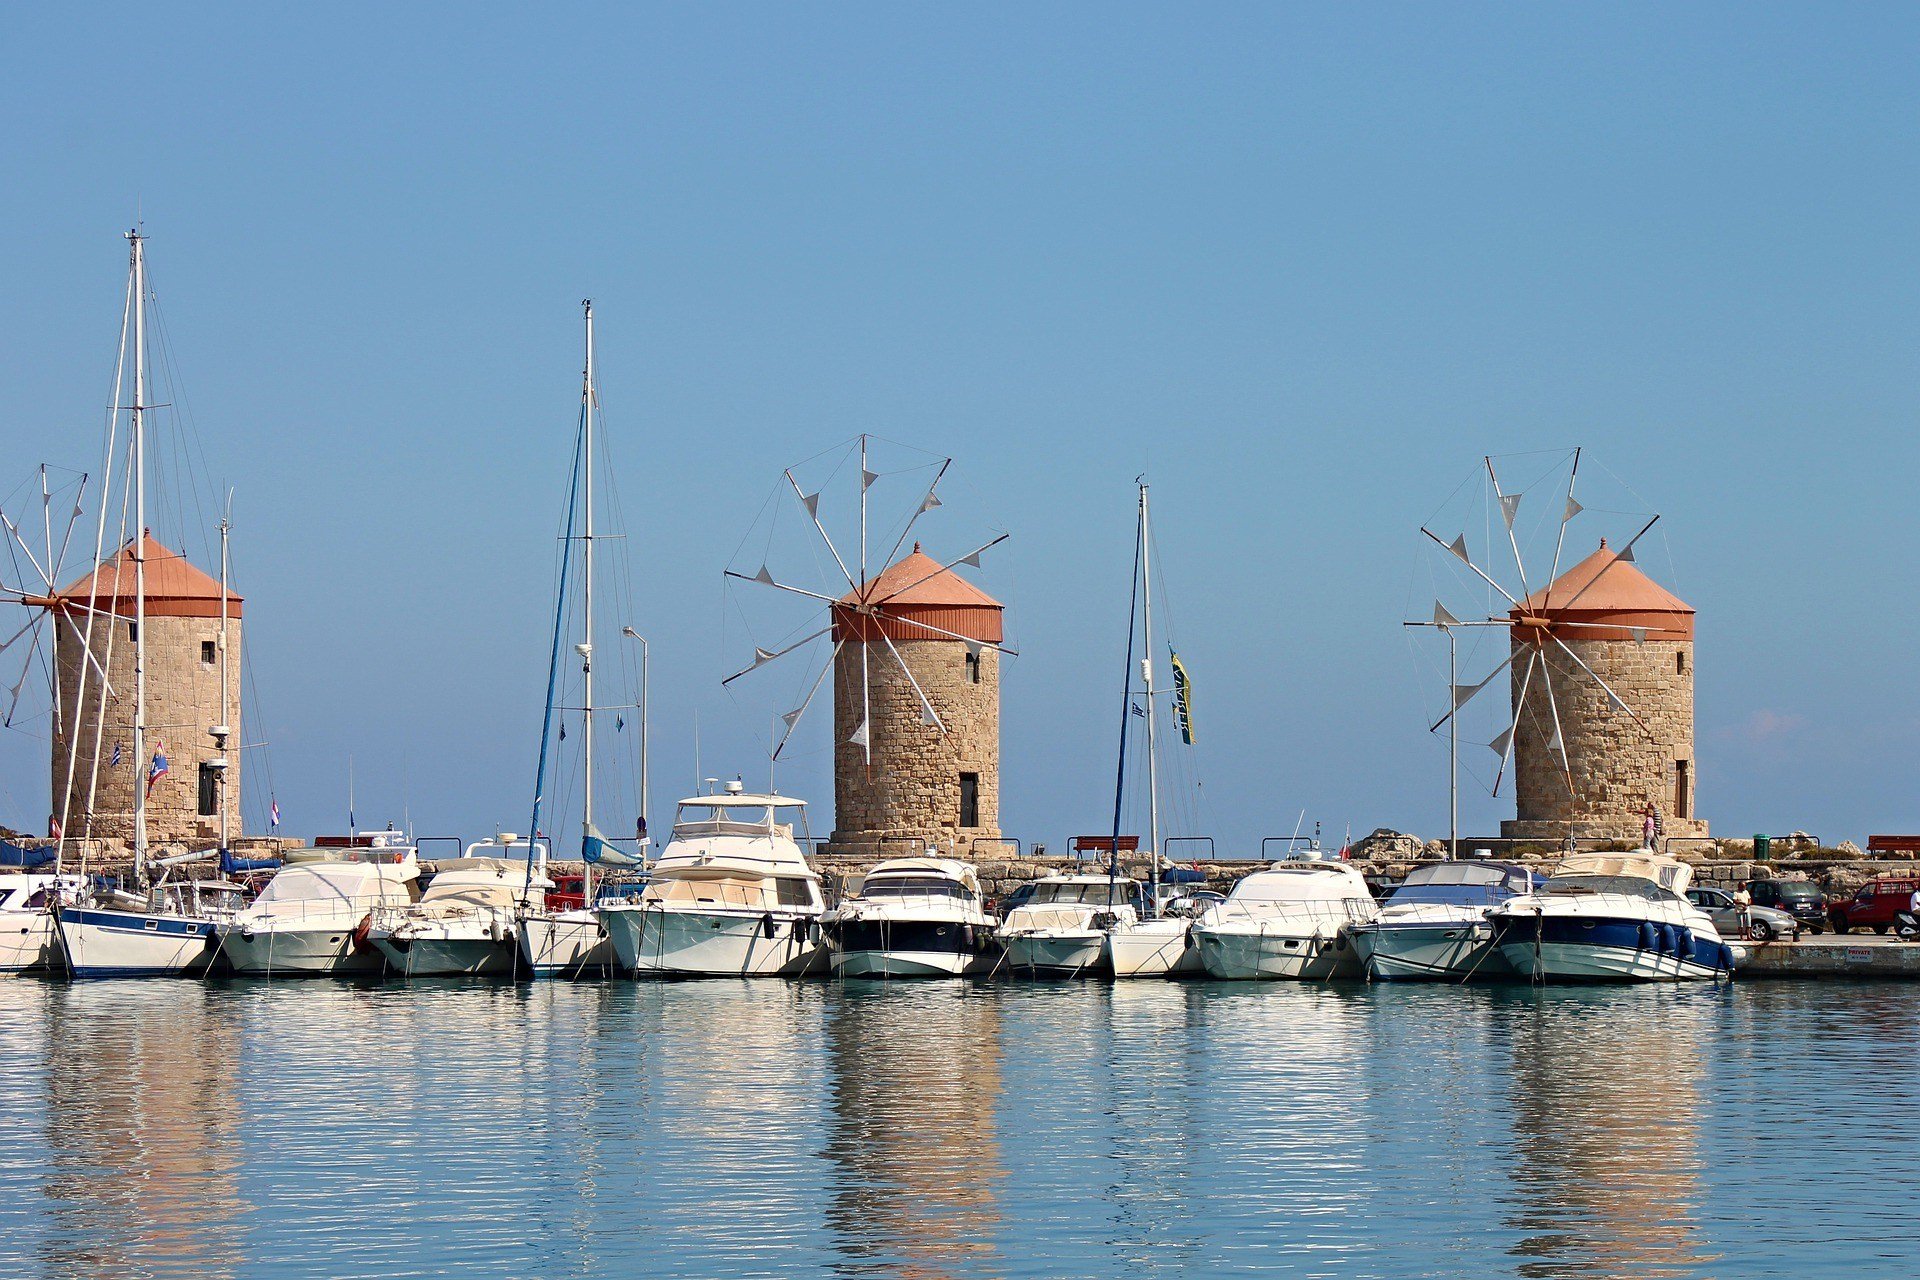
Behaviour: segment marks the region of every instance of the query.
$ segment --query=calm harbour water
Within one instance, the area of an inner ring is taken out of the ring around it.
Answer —
[[[742,982],[367,986],[314,982],[62,982],[0,981],[0,1275],[260,1277],[1211,1276],[1245,1271],[1340,1277],[1850,1275],[1911,1270],[1920,1190],[1920,1123],[1906,1104],[1920,1048],[1920,997],[1903,985],[1743,984],[1731,988],[1554,990],[1178,983],[1012,985]]]

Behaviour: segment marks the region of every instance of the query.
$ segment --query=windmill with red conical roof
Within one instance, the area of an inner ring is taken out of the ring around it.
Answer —
[[[1009,536],[1001,532],[956,558],[935,558],[916,539],[905,556],[900,553],[924,516],[943,506],[938,488],[953,460],[919,461],[895,471],[877,469],[875,439],[863,435],[848,443],[832,474],[844,474],[851,489],[857,458],[858,496],[833,492],[825,482],[810,491],[787,469],[782,502],[796,503],[814,545],[825,553],[834,587],[811,590],[776,577],[763,558],[753,572],[730,567],[727,577],[754,583],[811,606],[812,614],[772,648],[756,645],[752,662],[724,679],[726,686],[783,658],[828,646],[828,655],[785,712],[772,754],[777,761],[786,750],[830,671],[833,677],[834,761],[836,820],[830,850],[879,857],[942,851],[968,855],[976,843],[999,844],[999,657],[1005,653],[1004,606],[958,570],[981,567],[982,556]],[[912,486],[913,501],[877,570],[869,566],[870,494],[890,476]],[[849,523],[857,523],[857,550],[843,554],[821,513],[834,498],[843,498]]]
[[[1588,510],[1576,496],[1582,451],[1566,454],[1564,491],[1554,466],[1532,483],[1515,485],[1499,456],[1482,459],[1490,505],[1489,544],[1504,543],[1503,554],[1478,559],[1469,549],[1466,530],[1447,540],[1424,525],[1421,532],[1444,550],[1491,604],[1479,617],[1436,601],[1432,619],[1413,623],[1453,633],[1473,628],[1503,629],[1509,638],[1503,661],[1475,684],[1450,676],[1450,706],[1430,727],[1454,737],[1469,703],[1504,672],[1510,695],[1510,717],[1486,745],[1498,758],[1493,793],[1512,775],[1517,815],[1501,825],[1504,837],[1560,843],[1574,839],[1639,840],[1650,806],[1657,810],[1664,836],[1706,836],[1707,824],[1695,816],[1693,701],[1694,610],[1639,569],[1635,550],[1660,516],[1609,511],[1632,520],[1630,536],[1615,548],[1602,536],[1596,550],[1562,572],[1570,526]],[[1549,541],[1553,554],[1544,574],[1522,548]],[[1523,512],[1545,508],[1535,526],[1536,538],[1522,541]]]

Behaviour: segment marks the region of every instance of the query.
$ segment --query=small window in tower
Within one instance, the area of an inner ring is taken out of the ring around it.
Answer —
[[[130,621],[128,624],[128,638],[130,643],[137,643],[139,639],[138,627],[138,623]]]
[[[959,775],[960,791],[960,812],[958,825],[963,828],[979,827],[979,774],[972,772],[964,772]]]
[[[214,640],[202,640],[201,645],[201,659],[203,664],[211,666],[217,662],[217,646]]]
[[[1679,818],[1691,818],[1690,762],[1686,760],[1677,760],[1676,765],[1674,808],[1675,816]]]
[[[1676,651],[1675,657],[1676,675],[1684,675],[1686,671],[1686,654],[1684,649]]]
[[[967,650],[964,657],[964,666],[965,678],[968,683],[979,684],[981,680],[981,667],[980,654],[971,650]]]
[[[202,816],[215,816],[218,811],[219,771],[211,765],[202,763],[199,767],[197,781],[197,815]]]

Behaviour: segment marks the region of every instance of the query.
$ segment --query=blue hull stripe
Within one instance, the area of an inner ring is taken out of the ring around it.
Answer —
[[[62,912],[62,919],[72,923],[126,934],[189,937],[194,936],[209,938],[213,936],[214,927],[211,921],[200,921],[177,918],[158,918],[155,928],[148,928],[147,923],[156,918],[137,914],[85,909],[68,909]]]

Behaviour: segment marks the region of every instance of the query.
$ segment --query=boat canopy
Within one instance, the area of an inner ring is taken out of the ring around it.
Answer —
[[[1560,862],[1553,873],[1554,880],[1564,876],[1592,876],[1631,877],[1648,880],[1675,894],[1683,894],[1691,878],[1691,868],[1675,859],[1645,850],[1623,852],[1597,852],[1571,855]]]
[[[382,905],[389,892],[385,887],[390,877],[383,876],[379,866],[363,863],[334,862],[300,864],[284,868],[273,877],[255,900],[252,909],[270,914],[287,907],[297,911],[317,905]]]
[[[1297,902],[1372,899],[1364,878],[1356,868],[1342,864],[1290,861],[1272,865],[1268,869],[1248,875],[1233,886],[1228,898],[1236,902]]]

